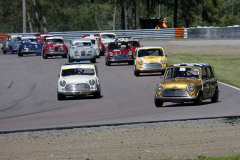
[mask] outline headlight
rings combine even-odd
[[[113,53],[111,52],[110,51],[109,56],[113,56]]]
[[[99,49],[102,50],[102,46],[99,46]]]
[[[142,60],[139,60],[138,63],[140,65],[142,65]]]
[[[161,84],[158,84],[156,87],[157,91],[162,91],[163,88]]]
[[[129,55],[131,56],[132,54],[131,50],[128,54]]]
[[[166,62],[165,58],[164,60],[163,58],[161,61],[162,64],[165,64]]]
[[[194,86],[195,85],[192,84],[188,85],[188,87],[189,91],[193,91],[194,90]]]
[[[35,48],[38,48],[38,45],[35,45]]]
[[[60,81],[60,86],[63,87],[66,85],[66,82],[63,80]]]
[[[94,79],[90,79],[89,82],[89,83],[92,87],[95,83],[95,80]]]

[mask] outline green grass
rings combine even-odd
[[[174,64],[177,63],[184,63],[191,62],[204,63],[208,63],[214,67],[215,73],[218,80],[219,81],[238,87],[240,87],[240,56],[226,55],[201,55],[181,54],[172,54],[174,55],[170,55],[167,57],[168,61],[168,65]]]

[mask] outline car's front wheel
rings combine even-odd
[[[18,54],[18,56],[21,57],[23,56],[23,54],[19,49]]]
[[[136,70],[136,67],[134,67],[134,74],[136,77],[139,76],[139,71]]]
[[[194,99],[194,103],[197,105],[201,105],[203,101],[203,95],[201,91],[200,91],[196,99],[195,101]]]
[[[213,96],[211,99],[212,104],[213,103],[216,103],[217,102],[219,97],[219,93],[218,88],[216,88]]]
[[[112,64],[107,60],[106,61],[106,65],[109,66]]]
[[[92,59],[89,61],[92,63],[96,63],[96,58]]]
[[[43,59],[47,59],[47,56],[44,51],[42,55],[43,57]]]
[[[67,55],[62,55],[62,58],[67,58]]]
[[[66,98],[65,95],[61,94],[62,93],[57,93],[57,96],[58,100],[64,100]]]
[[[6,54],[6,50],[3,50],[3,54]]]
[[[73,62],[73,59],[70,58],[72,57],[68,56],[68,59],[69,63]]]
[[[163,105],[163,101],[156,99],[155,100],[155,106],[158,107],[162,107]]]

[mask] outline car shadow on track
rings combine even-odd
[[[179,107],[177,108],[182,107],[188,107],[199,106],[199,107],[211,104],[213,103],[210,101],[206,101],[207,102],[203,102],[201,105],[197,105],[193,103],[195,102],[191,102],[177,103],[173,103],[169,105],[164,105],[163,103],[163,107],[165,108],[170,107]],[[222,101],[217,101],[219,102],[215,102],[218,103]],[[161,108],[160,106],[159,108]]]
[[[62,101],[76,100],[86,100],[99,99],[103,98],[103,95],[102,95],[98,98],[95,97],[90,95],[88,96],[84,96],[78,95],[80,96],[68,96],[63,100]]]

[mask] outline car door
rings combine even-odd
[[[213,69],[211,66],[208,66],[206,69],[209,79],[210,85],[210,96],[212,97],[215,91],[215,89],[217,85],[217,79],[215,77]]]
[[[210,85],[210,81],[208,76],[207,71],[205,67],[203,67],[202,70],[202,77],[203,91],[203,99],[206,99],[210,97],[211,96]]]

